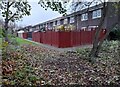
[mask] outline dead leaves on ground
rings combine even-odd
[[[8,81],[10,85],[11,83],[23,85],[23,84],[32,85],[48,85],[46,84],[53,85],[69,85],[76,84],[89,86],[87,85],[103,85],[116,84],[120,84],[120,63],[114,58],[105,52],[100,54],[106,54],[110,56],[110,58],[98,58],[96,61],[96,63],[92,63],[89,61],[80,57],[80,51],[78,54],[78,51],[74,52],[61,53],[57,51],[53,50],[43,47],[34,46],[30,45],[25,45],[21,47],[20,48],[20,49],[13,52],[11,51],[8,52],[9,56],[13,62],[3,61],[3,71],[5,75],[2,77],[6,76]],[[7,77],[7,76],[7,74],[11,74],[11,76]],[[116,51],[110,51],[114,54],[113,52],[117,52]]]

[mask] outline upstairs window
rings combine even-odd
[[[36,26],[36,29],[39,30],[39,26]]]
[[[68,22],[67,18],[65,19],[64,20],[64,24],[68,24]]]
[[[54,21],[53,24],[53,26],[56,26],[57,25],[57,21]]]
[[[50,22],[50,27],[53,27],[53,22]]]
[[[64,24],[64,19],[61,19],[60,22],[61,25]]]
[[[57,21],[55,21],[55,25],[57,25]]]
[[[93,11],[92,15],[92,19],[99,18],[101,17],[101,9],[98,10],[94,11]]]
[[[56,26],[56,22],[54,20],[53,25],[54,26]]]
[[[43,27],[46,27],[48,25],[44,24],[43,23]]]
[[[88,13],[84,13],[86,14],[82,14],[81,17],[81,21],[89,20],[88,19]]]
[[[44,27],[43,26],[41,23],[40,28],[40,29]]]
[[[60,25],[60,20],[58,20],[57,23],[57,25]]]
[[[70,17],[70,23],[74,23],[75,21],[74,17]]]
[[[49,24],[50,23],[46,23],[45,27],[48,28]]]

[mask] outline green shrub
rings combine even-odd
[[[120,40],[120,26],[116,25],[116,28],[115,26],[111,32],[110,32],[109,36],[110,40]]]

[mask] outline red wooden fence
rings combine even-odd
[[[85,45],[92,44],[94,39],[95,33],[96,30],[94,29],[90,29],[92,30],[88,30],[74,31],[65,31],[67,32],[63,31],[56,32],[54,31],[38,32],[33,32],[32,35],[32,39],[33,41],[49,45],[60,48],[63,48],[76,46]],[[99,39],[100,40],[104,37],[105,33],[105,30],[102,30],[100,34]]]

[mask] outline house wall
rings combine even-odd
[[[81,18],[82,14],[79,14],[77,17],[77,29],[81,29],[83,27],[89,28],[87,27],[92,26],[98,26],[100,22],[101,17],[99,18],[97,18],[93,19],[92,16],[94,10],[86,13],[88,13],[88,20],[82,21],[81,22]],[[102,28],[107,28],[107,18],[105,18],[105,20],[103,24]],[[101,8],[101,10],[102,10],[102,9]]]
[[[68,19],[68,24],[70,24],[74,25],[76,30],[79,30],[84,27],[89,28],[89,26],[98,26],[100,22],[100,19],[102,18],[98,18],[92,19],[93,10],[94,11],[99,9],[103,10],[103,6],[102,5],[98,5],[96,6],[90,7],[88,11],[88,9],[80,10],[82,11],[75,12],[66,16],[61,17],[47,21],[43,23],[33,26],[33,31],[36,30],[36,26],[43,25],[48,23],[49,25],[47,26],[52,25],[50,24],[56,21],[57,21],[56,24],[59,20],[60,22],[60,24],[63,25],[64,19],[68,18],[66,19]],[[109,29],[117,20],[118,19],[116,15],[115,17],[115,11],[113,7],[111,7],[111,4],[108,11],[108,13],[103,24],[102,28],[107,29]],[[81,15],[85,13],[88,13],[88,20],[82,21],[81,20]],[[70,17],[75,17],[75,22],[74,23],[70,23]],[[109,13],[109,17],[108,15]],[[67,25],[66,23],[65,25]],[[56,26],[58,26],[57,24]]]

